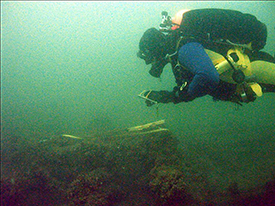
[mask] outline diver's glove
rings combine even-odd
[[[150,90],[150,91],[145,91],[144,96],[148,99],[144,102],[148,105],[146,106],[151,106],[157,103],[165,103],[174,102],[174,92],[170,92],[165,90],[158,91],[154,91]]]
[[[182,102],[187,102],[191,101],[195,99],[195,97],[191,96],[187,91],[187,87],[185,87],[182,89],[181,87],[177,86],[175,86],[173,90],[174,96],[174,102],[173,100],[174,104],[176,104]]]

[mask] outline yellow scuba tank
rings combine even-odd
[[[241,48],[235,47],[233,48],[228,50],[227,53],[226,57],[225,57],[220,54],[210,50],[206,50],[207,54],[208,54],[217,70],[220,75],[221,80],[225,81],[226,82],[236,84],[236,82],[232,77],[235,70],[241,70],[245,76],[246,77],[252,76],[251,75],[251,69],[250,60],[248,56],[241,51]]]
[[[262,88],[258,83],[270,84],[275,85],[275,64],[270,62],[262,61],[258,61],[250,62],[248,55],[244,53],[244,47],[240,46],[235,46],[228,50],[226,57],[216,52],[206,49],[205,50],[207,54],[208,54],[217,70],[220,75],[220,79],[223,81],[234,84],[237,84],[237,88],[236,93],[242,91],[241,87],[245,85],[250,87],[255,94],[259,97],[262,96]],[[235,71],[240,71],[244,74],[244,79],[243,83],[234,81],[233,75]],[[239,95],[242,96],[241,92]],[[250,44],[246,46],[249,47]]]

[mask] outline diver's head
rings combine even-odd
[[[151,28],[146,31],[145,32],[140,40],[139,45],[139,51],[137,54],[137,56],[145,61],[146,65],[151,64],[152,64],[151,70],[149,72],[152,76],[156,77],[160,77],[161,74],[165,65],[168,63],[165,59],[165,57],[167,53],[167,49],[165,35],[161,32],[155,28]]]

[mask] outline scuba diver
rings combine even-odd
[[[260,50],[265,47],[267,36],[267,27],[254,16],[250,14],[245,14],[238,11],[221,9],[198,9],[194,10],[182,10],[177,13],[174,18],[170,17],[166,11],[162,12],[162,20],[159,29],[153,28],[148,29],[143,35],[139,43],[139,51],[136,55],[145,61],[146,65],[151,64],[151,68],[149,72],[153,77],[159,78],[165,66],[170,62],[176,82],[176,85],[172,91],[160,90],[162,91],[143,91],[139,96],[145,99],[148,106],[158,103],[167,103],[171,102],[175,104],[182,102],[188,102],[200,97],[207,95],[211,95],[214,100],[230,101],[239,104],[252,102],[264,92],[275,92],[275,62],[274,57],[267,53]]]

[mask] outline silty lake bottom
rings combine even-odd
[[[229,164],[220,162],[218,166],[215,160],[210,160],[211,156],[197,156],[196,151],[203,148],[199,145],[188,146],[184,149],[180,144],[179,140],[167,127],[162,119],[159,124],[141,128],[115,130],[98,134],[94,136],[81,137],[69,135],[65,135],[39,142],[30,141],[24,138],[16,137],[9,139],[14,142],[9,155],[3,157],[4,173],[1,181],[2,191],[2,205],[9,205],[134,205],[270,205],[274,204],[274,178],[271,171],[265,172],[267,176],[261,177],[262,172],[258,171],[259,175],[258,184],[249,178],[240,176],[242,175],[257,172],[258,168],[252,168],[256,171],[244,171],[240,174],[224,171],[223,164]],[[231,161],[238,157],[233,155],[227,158]],[[243,144],[244,148],[248,146]]]
[[[224,8],[233,9],[252,14],[268,26],[268,39],[264,50],[274,56],[275,33],[274,24],[274,2],[1,2],[2,9],[1,68],[2,120],[1,134],[2,154],[1,197],[2,205],[184,205],[274,205],[274,184],[275,146],[274,105],[275,95],[267,93],[253,102],[240,107],[228,102],[214,102],[211,97],[206,96],[189,103],[160,105],[157,112],[155,106],[149,107],[137,96],[143,89],[171,90],[175,83],[169,67],[165,68],[160,81],[151,77],[148,73],[149,67],[136,57],[139,41],[144,31],[151,27],[158,27],[161,19],[161,11],[166,10],[172,15],[182,8]],[[127,129],[136,126],[165,119],[165,122],[137,131]]]

